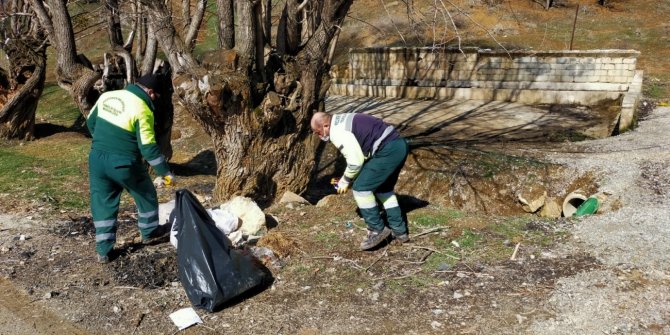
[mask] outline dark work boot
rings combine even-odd
[[[383,231],[376,231],[368,230],[368,234],[364,241],[360,245],[360,250],[367,250],[371,249],[375,247],[385,240],[391,235],[391,231],[388,227],[384,227]]]
[[[402,244],[406,243],[410,241],[409,235],[408,233],[398,234],[393,233],[394,240]]]
[[[98,263],[105,264],[110,262],[109,256],[107,255],[103,255],[97,254],[97,259]]]

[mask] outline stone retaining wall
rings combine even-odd
[[[636,104],[641,92],[642,72],[636,69],[638,51],[630,50],[546,51],[514,51],[506,52],[470,48],[461,50],[422,48],[366,48],[349,50],[349,67],[342,77],[334,79],[330,88],[330,94],[392,98],[427,99],[464,99],[510,101],[528,104],[575,104],[591,106],[614,100],[619,100],[622,108],[618,121],[620,130],[628,128],[634,120]]]

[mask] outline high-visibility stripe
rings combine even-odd
[[[157,227],[158,225],[158,220],[148,223],[138,223],[138,227],[141,229],[151,228],[153,227]]]
[[[149,161],[148,162],[151,166],[155,166],[164,162],[165,160],[163,155],[162,155],[157,158]]]
[[[152,217],[153,216],[159,213],[157,212],[159,211],[155,210],[153,211],[144,213],[140,212],[138,212],[139,217],[144,218]]]
[[[106,233],[102,234],[96,234],[96,242],[107,241],[115,241],[116,239],[116,234],[114,233]]]
[[[95,228],[113,227],[116,221],[117,220],[111,219],[113,220],[106,220],[98,221],[94,221],[94,224]]]
[[[376,193],[377,198],[381,201],[384,207],[384,208],[388,209],[390,208],[399,207],[398,201],[396,196],[395,196],[394,192],[385,192],[383,193]]]
[[[377,206],[376,202],[375,197],[372,191],[353,191],[354,198],[356,202],[358,207],[362,209],[366,209],[373,208]]]
[[[394,131],[394,127],[392,126],[388,126],[384,131],[380,137],[373,143],[373,147],[370,156],[374,155],[382,142],[382,141]]]

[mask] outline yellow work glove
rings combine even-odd
[[[343,194],[347,192],[350,186],[350,182],[348,181],[343,177],[344,178],[341,178],[337,181],[336,188],[338,194]]]
[[[153,182],[156,188],[160,188],[164,187],[171,186],[175,183],[175,178],[174,174],[170,173],[168,173],[168,174],[164,176],[156,177]]]

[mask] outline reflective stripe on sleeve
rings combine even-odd
[[[166,161],[163,155],[161,155],[161,156],[155,159],[148,161],[148,162],[151,166],[155,166],[160,164]]]

